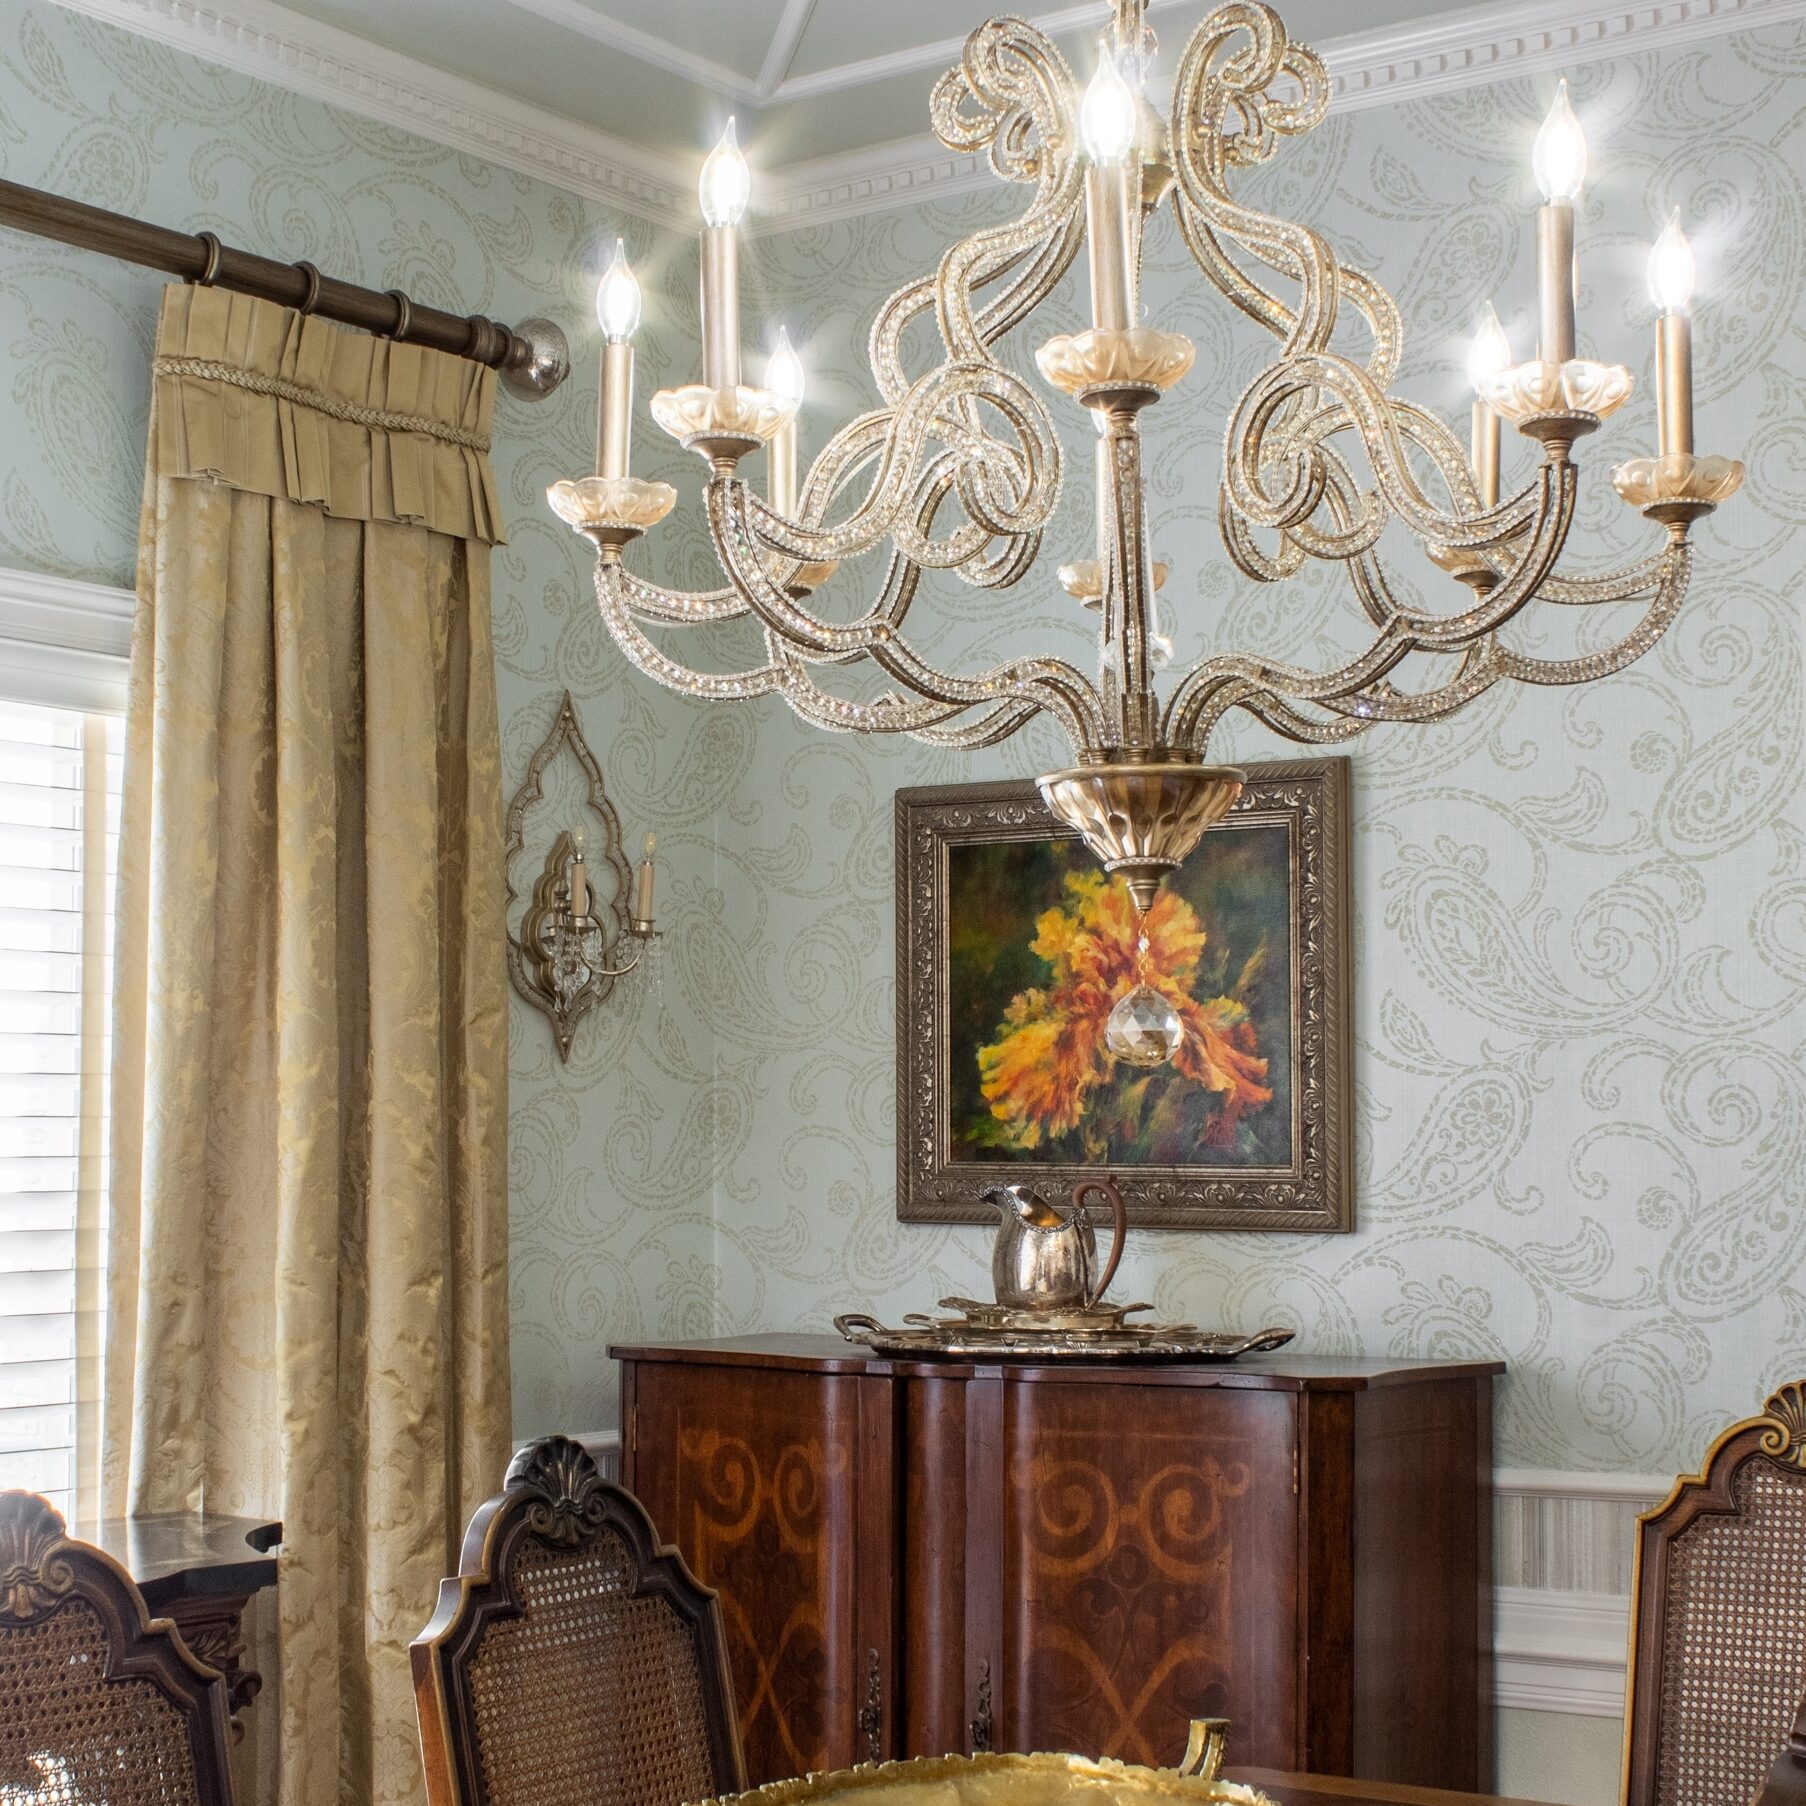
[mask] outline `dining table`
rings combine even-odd
[[[1235,1767],[1224,1770],[1224,1777],[1256,1788],[1280,1806],[1388,1806],[1537,1806],[1533,1803],[1495,1794],[1476,1794],[1313,1774]]]

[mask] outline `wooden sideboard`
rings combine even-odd
[[[832,1338],[778,1335],[611,1350],[622,1363],[623,1480],[722,1602],[752,1782],[880,1758],[987,1749],[1066,1749],[1169,1765],[1180,1757],[1191,1717],[1232,1718],[1232,1763],[1484,1792],[1492,1787],[1491,1388],[1501,1364],[1257,1357],[1232,1365],[1026,1365],[880,1358]]]

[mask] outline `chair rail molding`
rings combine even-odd
[[[0,694],[14,700],[107,713],[123,713],[135,598],[132,591],[0,566]]]
[[[275,85],[406,130],[671,229],[694,226],[694,197],[663,159],[606,132],[557,115],[265,0],[56,0],[61,6]],[[1337,110],[1362,109],[1806,17],[1806,0],[1618,0],[1516,0],[1515,4],[1466,8],[1410,25],[1349,34],[1316,43],[1331,72]],[[959,155],[924,135],[838,156],[804,160],[767,172],[752,230],[773,233],[981,188],[993,182],[984,159]],[[768,86],[772,105],[852,88],[917,67],[930,50],[951,62],[955,46],[918,46],[890,57],[866,59]],[[725,98],[756,107],[765,81],[706,79]],[[568,0],[533,0],[525,9],[566,24],[581,11]],[[702,78],[715,66],[698,64],[678,72]],[[1046,18],[1056,27],[1076,8]],[[974,0],[974,24],[986,9]]]

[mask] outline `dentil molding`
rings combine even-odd
[[[694,198],[686,183],[673,183],[667,162],[608,133],[556,116],[265,0],[57,0],[63,6],[297,93],[371,117],[672,229],[694,226]],[[1517,4],[1469,8],[1410,25],[1316,41],[1333,78],[1336,110],[1353,110],[1806,17],[1806,0],[1655,0],[1606,5],[1590,0],[1517,0]],[[954,154],[926,135],[840,156],[798,162],[766,174],[755,230],[775,232],[978,189],[991,181],[984,158]],[[846,89],[892,73],[874,60],[770,86],[774,100]]]

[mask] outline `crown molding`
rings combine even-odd
[[[265,0],[56,0],[59,5],[283,88],[357,113],[540,179],[613,209],[685,232],[694,226],[693,194],[671,176],[669,162],[612,135],[554,115]],[[1514,5],[1472,7],[1407,27],[1352,34],[1317,44],[1330,70],[1337,111],[1358,110],[1806,17],[1806,0],[1653,0],[1603,5],[1585,0],[1515,0]],[[988,162],[924,136],[782,167],[765,176],[753,231],[770,234],[991,186]],[[702,60],[663,46],[660,65],[720,91],[728,78],[755,103],[763,92],[774,101],[799,99],[955,58],[957,44],[930,46],[767,85],[770,65],[755,83]],[[621,34],[648,35],[591,12],[577,0],[508,0],[559,24],[581,14],[589,36],[654,61],[644,48],[627,49]],[[1040,18],[1042,27],[1058,31],[1087,13],[1072,7]],[[799,33],[807,5],[795,0],[784,27]],[[1152,0],[1151,10],[1166,10],[1180,0]]]
[[[55,0],[58,5],[276,86],[396,127],[659,224],[692,223],[693,193],[670,179],[669,163],[611,134],[538,110],[530,105],[264,0]]]

